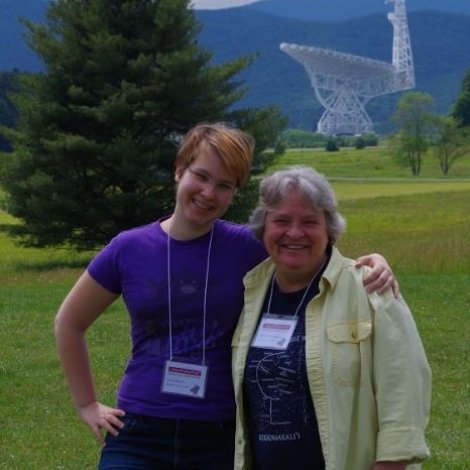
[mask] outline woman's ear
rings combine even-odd
[[[179,167],[175,169],[174,177],[174,181],[178,184],[184,172],[184,169],[180,167]]]

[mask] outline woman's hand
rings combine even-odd
[[[125,424],[118,418],[126,415],[123,410],[112,408],[95,401],[85,406],[77,406],[77,410],[81,418],[89,427],[99,442],[103,445],[104,443],[104,439],[101,430],[104,429],[114,436],[118,435],[119,431]]]
[[[399,285],[386,259],[381,254],[372,254],[360,257],[356,261],[356,267],[367,266],[371,267],[372,271],[364,278],[364,285],[369,293],[376,291],[380,294],[382,294],[387,291],[387,289],[391,288],[395,297],[398,297],[399,293]]]

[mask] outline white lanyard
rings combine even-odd
[[[271,313],[271,304],[273,295],[275,272],[272,277],[269,300],[268,301],[267,312],[263,314],[252,342],[252,347],[281,350],[286,350],[290,342],[297,325],[298,319],[298,314],[302,306],[313,283],[324,266],[327,259],[325,256],[321,264],[312,277],[301,299],[296,308],[294,315],[280,315]]]
[[[168,309],[169,331],[169,339],[170,361],[173,361],[173,342],[172,319],[172,305],[171,282],[171,252],[170,247],[171,233],[171,226],[168,230],[167,241],[167,274],[168,296]],[[206,326],[207,304],[208,281],[210,268],[210,260],[213,237],[214,227],[212,226],[208,248],[205,281],[203,308],[203,324],[202,355],[202,365],[205,365],[206,343]]]
[[[171,253],[170,244],[171,236],[169,227],[167,242],[167,271],[168,293],[169,345],[170,359],[166,361],[163,374],[162,381],[161,392],[195,398],[204,399],[205,397],[208,372],[208,366],[205,365],[206,341],[206,324],[208,283],[210,263],[210,259],[214,229],[212,225],[208,249],[204,292],[203,313],[202,364],[196,364],[191,361],[185,360],[174,360],[173,355],[172,307],[171,284]]]
[[[314,274],[307,287],[294,313],[293,318],[297,318],[299,311],[302,306],[309,291],[318,274],[324,266],[326,259],[323,259],[322,263],[318,269]],[[274,287],[275,273],[274,272],[271,282],[270,295],[267,308],[267,314],[271,313],[271,305],[273,294]]]

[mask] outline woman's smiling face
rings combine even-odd
[[[311,278],[322,263],[328,244],[328,236],[325,212],[314,208],[309,201],[296,190],[292,190],[275,209],[269,211],[266,217],[263,240],[267,250],[277,267],[277,272],[276,276],[279,282],[283,281],[289,284],[303,284],[307,285]]]
[[[176,170],[177,194],[177,206],[175,212],[180,215],[184,214],[185,222],[202,227],[211,226],[215,219],[222,216],[227,210],[233,199],[236,189],[236,178],[228,172],[218,154],[208,147],[199,154],[187,168]]]

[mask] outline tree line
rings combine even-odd
[[[429,154],[435,158],[443,175],[447,175],[454,164],[456,160],[470,154],[470,69],[464,77],[459,94],[448,117],[435,112],[435,102],[431,95],[427,93],[412,91],[403,94],[398,102],[397,109],[391,118],[396,132],[387,138],[387,144],[397,163],[409,167],[413,175],[419,176],[423,158]],[[352,147],[359,149],[369,146],[376,146],[379,142],[377,135],[373,134],[354,136],[328,136],[318,133],[295,129],[289,129],[282,132],[278,146],[285,148],[321,148],[332,152],[337,151],[342,147]]]

